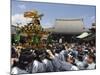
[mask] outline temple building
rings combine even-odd
[[[80,19],[56,19],[55,22],[54,27],[45,29],[47,31],[53,32],[52,33],[55,39],[56,37],[57,40],[63,36],[65,37],[65,41],[72,42],[73,39],[71,38],[77,37],[75,36],[79,35],[85,31],[84,23],[82,18]],[[58,36],[60,37],[57,37]]]

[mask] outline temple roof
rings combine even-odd
[[[84,25],[82,17],[81,19],[56,19],[55,22],[53,30],[53,32],[60,33],[73,34],[79,34],[83,32],[84,30]]]

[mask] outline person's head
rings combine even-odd
[[[26,51],[24,52],[20,55],[18,65],[17,65],[20,69],[24,69],[25,70],[29,63],[30,64],[34,59],[34,54],[33,56],[32,52]]]
[[[78,46],[77,49],[78,52],[82,52],[82,47],[80,46]]]
[[[36,49],[38,50],[34,50],[35,57],[35,61],[36,60],[40,62],[42,62],[42,61],[45,57],[45,50],[43,49]]]
[[[73,64],[75,60],[74,60],[73,56],[72,56],[68,54],[67,58],[66,59],[67,62],[71,64]]]
[[[83,55],[78,55],[77,57],[79,61],[83,61]]]
[[[87,63],[91,64],[91,63],[95,62],[95,58],[94,54],[88,54],[87,59]]]
[[[59,47],[59,49],[64,50],[65,50],[65,49],[64,45],[60,44]]]
[[[53,53],[49,50],[45,50],[44,54],[45,52],[45,59],[51,60],[50,55]]]
[[[48,45],[47,44],[46,49],[49,50],[54,54],[55,54],[54,47],[52,45]]]

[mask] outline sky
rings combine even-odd
[[[14,24],[18,22],[20,23],[22,22],[24,24],[30,21],[31,21],[31,19],[27,19],[23,17],[24,12],[31,10],[37,10],[40,14],[44,14],[44,15],[41,20],[41,25],[44,27],[52,27],[54,25],[55,21],[55,19],[64,18],[83,18],[83,20],[85,27],[90,27],[93,22],[95,21],[96,17],[96,8],[95,6],[85,5],[79,5],[65,4],[49,3],[42,3],[38,2],[26,1],[28,2],[24,1],[12,0],[11,5],[12,3],[11,8],[12,24]]]

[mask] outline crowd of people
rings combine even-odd
[[[52,72],[68,71],[85,70],[91,70],[96,68],[96,50],[95,46],[91,46],[90,43],[85,43],[83,42],[82,44],[76,43],[70,43],[64,42],[66,43],[54,43],[46,45],[45,47],[40,49],[38,48],[27,47],[23,47],[19,44],[13,44],[11,48],[11,74],[20,74],[35,73]]]

